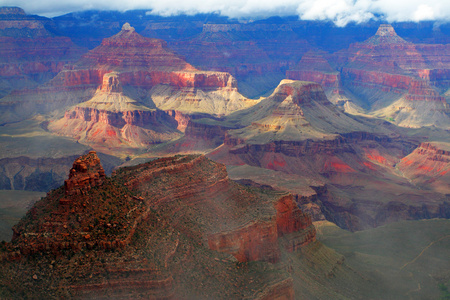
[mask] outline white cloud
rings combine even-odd
[[[134,9],[150,9],[153,14],[168,15],[183,13],[189,14],[215,12],[228,16],[240,18],[245,17],[253,18],[277,15],[292,15],[297,14],[301,19],[310,20],[330,20],[343,27],[349,22],[363,22],[373,18],[377,14],[381,14],[389,21],[411,21],[434,20],[445,22],[450,21],[450,0],[444,0],[312,0],[230,0],[226,1],[220,0],[192,0],[188,1],[174,0],[85,0],[41,0],[37,1],[23,0],[2,0],[1,5],[23,7],[27,13],[46,15],[51,17],[59,14],[90,9],[107,10],[117,10],[122,11]]]
[[[432,8],[430,6],[426,5],[422,4],[424,5],[419,5],[419,6],[413,15],[413,20],[418,21],[428,20],[432,20],[434,17],[434,12]]]

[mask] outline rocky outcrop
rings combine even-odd
[[[86,155],[82,156],[75,161],[73,165],[72,169],[70,169],[69,178],[64,182],[65,194],[70,196],[73,195],[77,195],[88,192],[92,188],[96,186],[100,186],[105,179],[105,172],[95,151],[91,151]]]
[[[238,79],[241,91],[250,97],[255,98],[269,91],[285,76],[285,72],[296,64],[303,54],[313,48],[308,43],[295,34],[289,24],[263,23],[252,22],[247,24],[203,24],[201,33],[189,40],[180,40],[174,41],[170,44],[178,53],[182,53],[191,64],[205,70],[228,72]]]
[[[450,128],[450,120],[448,116],[448,105],[441,93],[447,91],[448,81],[448,71],[444,71],[450,67],[444,45],[417,45],[407,42],[397,35],[391,25],[381,25],[375,35],[362,43],[352,44],[349,49],[335,54],[334,59],[342,68],[341,73],[343,84],[365,102],[365,106],[371,110],[375,116],[385,118],[400,126],[407,127],[437,126],[443,128]],[[422,103],[424,100],[427,104]]]
[[[185,132],[186,137],[195,139],[214,140],[218,140],[222,143],[226,135],[226,131],[230,128],[223,127],[219,125],[211,125],[203,123],[199,120],[197,121],[193,120],[188,123]]]
[[[13,265],[17,259],[27,263],[29,257],[39,253],[41,258],[57,256],[51,264],[58,275],[67,254],[81,259],[75,268],[64,263],[65,271],[75,272],[80,279],[61,286],[59,281],[52,280],[59,288],[53,292],[63,289],[77,296],[117,295],[128,297],[138,292],[161,298],[176,298],[180,295],[212,295],[220,298],[242,288],[232,284],[236,277],[252,289],[243,292],[254,298],[267,299],[278,294],[290,300],[294,296],[292,280],[284,271],[275,271],[275,275],[256,278],[230,270],[229,266],[257,260],[271,270],[276,270],[274,264],[282,260],[279,239],[283,238],[283,244],[288,252],[298,251],[302,247],[315,242],[315,231],[310,218],[299,209],[292,196],[282,192],[262,192],[244,187],[228,179],[225,166],[211,161],[203,156],[180,156],[164,158],[140,165],[116,170],[111,178],[105,178],[100,162],[94,151],[76,160],[64,188],[50,192],[47,197],[37,203],[23,220],[14,229],[13,243],[6,246],[12,252],[1,257]],[[192,290],[190,281],[199,276],[208,286]],[[218,279],[221,275],[226,288],[209,286],[210,278]],[[88,271],[84,266],[88,260],[91,267]],[[199,270],[199,263],[205,266]]]
[[[81,142],[88,144],[92,144],[102,147],[106,146],[113,147],[141,147],[146,145],[158,143],[172,139],[179,135],[177,128],[177,123],[171,116],[160,110],[156,109],[150,109],[140,104],[136,101],[124,95],[122,90],[122,86],[117,73],[112,72],[104,75],[102,85],[91,100],[80,104],[65,113],[64,118],[50,124],[48,128],[54,133],[70,136],[75,138]]]
[[[344,135],[354,132],[366,132],[368,136],[373,130],[368,125],[351,118],[340,112],[328,101],[322,88],[317,83],[284,80],[270,97],[263,100],[257,105],[239,115],[225,119],[227,124],[232,124],[237,127],[245,127],[240,129],[228,130],[225,136],[224,144],[230,147],[230,153],[240,154],[259,151],[281,153],[291,156],[313,155],[319,153],[331,155],[344,152],[352,152],[347,143]],[[285,135],[286,131],[290,131],[289,135]],[[221,122],[216,122],[219,126]],[[375,134],[381,136],[385,134]],[[270,135],[270,140],[266,139]]]
[[[226,131],[223,145],[210,153],[209,157],[231,165],[266,169],[314,179],[323,182],[329,187],[328,192],[322,192],[313,202],[307,202],[302,205],[317,217],[323,216],[346,229],[357,230],[378,226],[402,219],[428,218],[428,216],[442,216],[439,211],[445,211],[446,206],[443,195],[436,191],[426,192],[411,186],[407,179],[395,169],[395,165],[415,148],[417,144],[399,135],[389,123],[361,118],[353,118],[336,110],[326,98],[318,85],[308,82],[283,81],[271,96],[243,113],[225,118],[224,123],[239,128]],[[409,212],[395,217],[391,207],[406,206]],[[426,206],[428,213],[424,212],[421,197],[434,197]],[[264,112],[257,109],[264,106]],[[220,125],[219,121],[210,123]],[[269,178],[278,176],[274,174]]]
[[[291,237],[287,249],[290,252],[295,251],[301,247],[315,241],[315,229],[311,222],[311,217],[304,214],[298,207],[291,195],[279,198],[274,204],[276,211],[276,217],[274,221],[268,222],[257,222],[246,225],[233,231],[221,232],[208,236],[208,244],[211,249],[232,254],[240,262],[244,262],[260,260],[272,262],[278,262],[280,258],[280,251],[276,242],[278,238],[293,233],[300,233],[301,236]]]
[[[421,143],[412,153],[405,157],[397,164],[397,168],[408,178],[414,182],[414,183],[424,187],[432,187],[442,193],[446,194],[450,191],[450,187],[448,183],[448,174],[450,170],[450,149],[447,143],[428,143]]]
[[[259,260],[275,263],[279,261],[280,257],[280,251],[277,244],[277,237],[278,239],[276,223],[271,222],[257,222],[229,232],[222,232],[208,236],[208,245],[210,249],[231,254],[240,262],[258,261]]]

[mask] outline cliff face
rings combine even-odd
[[[63,118],[48,125],[49,130],[55,133],[73,137],[83,143],[95,145],[99,147],[142,147],[146,145],[158,143],[172,139],[180,135],[177,129],[177,121],[163,111],[156,109],[151,109],[124,95],[122,91],[122,86],[117,73],[112,72],[104,75],[102,85],[91,100],[77,105],[65,113]]]
[[[421,143],[412,153],[402,159],[397,166],[402,173],[416,184],[424,187],[427,186],[431,186],[443,193],[446,194],[450,191],[450,187],[448,183],[448,175],[450,164],[450,155],[448,143]]]
[[[64,108],[87,100],[85,94],[93,94],[98,87],[102,85],[103,78],[107,73],[116,72],[120,83],[132,90],[139,90],[140,94],[147,93],[144,97],[152,109],[154,105],[163,110],[177,110],[185,114],[204,113],[222,115],[254,105],[258,101],[247,99],[238,93],[235,79],[230,74],[222,72],[206,72],[197,70],[168,48],[165,42],[161,40],[146,38],[136,33],[135,29],[126,23],[118,34],[104,40],[100,46],[90,51],[72,66],[64,69],[45,86],[41,86],[37,89],[30,90],[8,96],[2,103],[5,107],[5,122],[16,121],[27,117],[35,113],[45,113],[52,110]],[[48,104],[44,106],[36,105],[36,97]]]
[[[329,54],[321,51],[310,51],[305,54],[297,65],[286,72],[286,77],[293,80],[308,81],[314,82],[320,84],[323,88],[329,100],[330,101],[345,111],[351,114],[358,112],[363,111],[361,101],[346,92],[342,84],[341,73],[335,68],[330,65],[329,60],[331,58]]]
[[[285,72],[296,64],[305,52],[309,51],[312,47],[309,43],[299,37],[292,29],[289,24],[278,24],[274,23],[260,24],[254,23],[244,24],[203,24],[201,33],[186,41],[179,40],[169,43],[178,53],[182,53],[191,64],[204,70],[228,72],[237,78],[242,92],[249,97],[255,98],[271,90],[281,79],[285,78]],[[149,31],[142,34],[150,34]]]
[[[368,107],[376,116],[385,118],[392,121],[398,125],[406,127],[420,127],[433,125],[443,128],[450,128],[450,120],[447,115],[448,111],[448,105],[440,92],[448,90],[448,79],[447,70],[450,66],[445,45],[417,45],[407,42],[397,35],[391,25],[381,25],[375,35],[362,43],[352,44],[349,49],[334,54],[334,61],[343,68],[341,74],[344,86],[363,99]],[[429,102],[425,106],[422,101]]]
[[[33,87],[50,79],[63,69],[64,65],[75,62],[86,50],[74,44],[69,38],[65,37],[55,36],[46,30],[42,19],[35,16],[27,16],[24,11],[19,8],[14,9],[3,6],[0,10],[0,75],[3,81],[0,92],[0,96],[4,96],[12,90],[29,87]]]
[[[98,69],[104,72],[117,71],[121,85],[149,89],[154,103],[159,108],[163,110],[175,110],[185,113],[195,113],[224,114],[253,105],[256,101],[249,101],[238,93],[235,79],[229,73],[219,72],[208,72],[200,71],[185,62],[183,58],[172,52],[162,40],[146,38],[136,33],[134,28],[127,23],[118,34],[103,41],[101,45],[88,53],[77,63],[71,72],[77,73],[86,69]],[[99,84],[95,80],[94,84]]]
[[[89,154],[85,155],[81,157],[75,161],[72,168],[69,173],[69,179],[64,182],[65,194],[70,196],[71,195],[78,195],[89,191],[92,187],[98,186],[102,184],[105,178],[105,172],[95,151],[90,151]]]
[[[315,230],[311,223],[311,218],[299,209],[292,196],[281,192],[262,193],[255,189],[243,187],[228,179],[225,166],[213,162],[202,156],[180,156],[161,159],[141,165],[116,170],[111,178],[105,178],[103,169],[94,151],[76,160],[64,188],[50,192],[47,197],[37,203],[28,214],[14,229],[13,243],[8,245],[9,252],[1,257],[14,269],[16,259],[28,264],[29,255],[40,253],[42,261],[33,263],[38,269],[40,262],[46,263],[46,257],[58,256],[53,263],[53,275],[40,273],[36,276],[46,286],[50,281],[53,287],[45,290],[56,296],[63,291],[75,296],[91,297],[101,295],[128,297],[141,293],[166,298],[177,298],[183,295],[226,298],[238,291],[253,298],[282,297],[294,299],[293,282],[288,273],[277,269],[272,263],[278,263],[282,259],[279,238],[283,237],[286,251],[294,252],[311,243],[315,243]],[[69,271],[77,273],[76,280],[67,281],[58,277],[60,273]],[[252,261],[261,261],[254,266],[248,264],[249,272],[238,272],[240,264]],[[67,263],[69,253],[78,263]],[[273,271],[273,275],[264,273],[266,268]],[[251,286],[249,290],[242,290],[242,285]],[[204,284],[198,288],[199,277]],[[263,276],[249,276],[260,272]],[[20,274],[8,271],[14,277]],[[236,277],[240,284],[234,284]],[[229,268],[237,264],[238,268]],[[220,282],[221,287],[213,283]],[[34,292],[39,296],[39,289]]]

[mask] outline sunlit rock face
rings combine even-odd
[[[335,54],[334,59],[342,68],[341,75],[344,85],[365,101],[366,107],[376,116],[388,119],[400,126],[409,127],[437,126],[446,129],[450,128],[450,120],[448,116],[449,108],[443,94],[448,88],[448,72],[450,65],[445,45],[417,45],[408,42],[398,36],[391,25],[381,25],[375,35],[362,43],[352,44],[348,50],[344,50]]]
[[[62,71],[45,86],[41,86],[35,90],[14,93],[5,98],[2,104],[5,108],[4,118],[5,122],[23,119],[35,113],[43,113],[58,109],[62,109],[91,99],[98,88],[102,86],[105,74],[113,72],[117,75],[117,79],[126,90],[126,96],[130,95],[137,96],[144,106],[150,109],[159,108],[166,111],[178,111],[184,114],[206,113],[221,116],[253,105],[259,101],[247,99],[238,92],[235,79],[228,73],[220,72],[208,72],[197,70],[168,48],[165,41],[147,38],[140,35],[127,23],[118,34],[104,40],[100,46],[88,52],[77,62],[72,66]]]
[[[361,230],[400,220],[411,219],[420,219],[447,215],[439,213],[446,210],[445,197],[439,189],[425,191],[410,184],[406,174],[398,173],[395,166],[417,146],[417,142],[401,135],[401,131],[387,122],[348,115],[342,112],[327,99],[321,86],[315,83],[289,80],[284,80],[270,97],[263,99],[260,103],[249,109],[227,117],[223,122],[217,121],[209,123],[193,120],[186,131],[189,135],[200,137],[196,129],[204,127],[205,132],[223,132],[223,145],[210,153],[210,158],[238,168],[253,170],[257,172],[268,173],[262,169],[274,171],[273,175],[254,174],[249,171],[245,174],[260,183],[279,184],[271,178],[287,173],[299,177],[306,181],[313,179],[325,184],[312,186],[319,200],[316,201],[326,218],[344,228],[352,230]],[[407,207],[403,214],[396,214],[399,207]],[[311,211],[317,218],[321,215],[314,212],[314,206],[310,205]],[[430,201],[423,205],[422,197],[429,197]],[[406,193],[414,194],[409,198]]]
[[[180,136],[180,132],[177,129],[177,121],[169,115],[162,111],[157,109],[151,109],[124,95],[122,91],[122,86],[117,73],[112,72],[104,74],[102,86],[97,91],[93,98],[86,102],[77,105],[66,112],[63,118],[49,124],[49,130],[57,134],[73,137],[82,143],[94,145],[98,147],[141,147],[170,140]]]

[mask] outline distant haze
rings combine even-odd
[[[344,26],[350,22],[364,22],[381,16],[389,22],[400,21],[415,21],[413,22],[432,20],[444,22],[450,22],[450,0],[444,0],[304,0],[281,0],[277,1],[269,0],[192,0],[188,1],[172,0],[67,0],[41,0],[37,1],[23,0],[1,0],[0,5],[5,6],[18,6],[22,8],[29,14],[36,14],[51,17],[71,12],[87,10],[116,10],[123,11],[137,9],[148,9],[151,14],[166,16],[180,14],[210,13],[214,12],[229,17],[251,19],[275,16],[298,15],[301,20],[330,20],[339,26]]]

